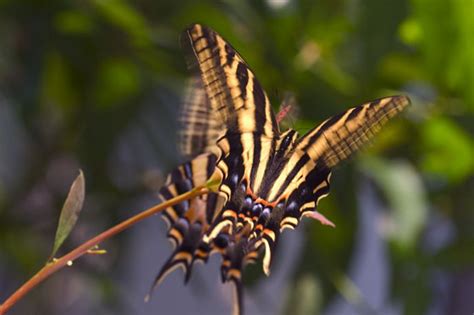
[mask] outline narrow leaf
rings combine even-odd
[[[82,170],[72,184],[65,202],[62,208],[56,233],[55,238],[53,249],[49,260],[51,260],[65,240],[69,235],[76,223],[81,210],[82,210],[85,193],[85,181],[84,176]]]

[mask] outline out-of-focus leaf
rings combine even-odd
[[[395,0],[377,1],[379,0],[366,0],[363,5],[357,6],[358,13],[357,28],[360,38],[358,45],[362,50],[364,57],[359,59],[363,61],[361,69],[364,75],[358,77],[359,82],[365,82],[371,72],[376,69],[378,63],[381,58],[394,47],[396,41],[394,40],[397,35],[399,24],[404,19],[405,13],[405,3]],[[390,14],[381,14],[378,12],[390,12]]]
[[[93,0],[92,2],[98,10],[111,23],[119,27],[129,35],[136,45],[149,45],[151,38],[151,32],[146,20],[135,8],[124,1],[118,0]]]
[[[348,301],[353,304],[360,304],[361,300],[361,295],[360,291],[357,286],[349,277],[349,276],[341,272],[337,272],[332,276],[332,280],[339,293]]]
[[[32,271],[38,267],[37,262],[44,259],[44,253],[42,250],[44,244],[43,239],[38,237],[37,233],[27,228],[18,228],[12,229],[2,230],[0,234],[2,255],[4,255],[15,261],[16,267],[20,270],[22,269]],[[21,240],[21,250],[19,250],[19,240]]]
[[[71,187],[65,202],[61,211],[52,252],[50,257],[53,258],[56,253],[65,240],[69,235],[76,223],[79,215],[83,207],[83,203],[85,195],[85,181],[84,176],[81,170],[80,173],[71,186]]]
[[[55,25],[57,29],[61,32],[71,34],[90,34],[94,29],[94,25],[90,17],[78,11],[68,10],[67,11],[63,11],[57,14],[55,18]]]
[[[422,181],[415,169],[409,163],[402,161],[397,161],[391,162],[373,157],[364,157],[361,161],[362,169],[373,178],[382,189],[393,211],[390,213],[387,224],[383,225],[383,231],[385,235],[397,245],[397,247],[404,251],[408,251],[414,248],[417,243],[418,236],[424,225],[428,214],[427,209],[427,202]]]
[[[357,81],[351,76],[347,73],[343,71],[343,69],[333,62],[325,62],[322,59],[314,70],[315,72],[320,73],[321,77],[325,81],[342,94],[351,95],[354,91],[357,86]]]
[[[114,105],[120,104],[136,94],[138,92],[140,85],[140,80],[138,70],[135,64],[127,60],[119,59],[110,59],[103,64],[99,71],[99,75],[95,93],[96,103],[99,107],[108,107]]]
[[[443,249],[435,256],[434,260],[438,266],[446,267],[455,269],[472,266],[474,263],[474,239],[468,240],[461,240],[452,245],[447,247]]]
[[[385,55],[380,64],[379,71],[380,76],[384,79],[390,82],[393,82],[397,84],[402,84],[406,82],[406,78],[410,78],[412,80],[419,80],[423,78],[423,73],[420,68],[417,64],[418,62],[404,55],[397,53]]]
[[[470,109],[474,111],[474,90],[471,85],[474,80],[474,44],[472,46],[474,30],[474,6],[471,0],[455,0],[447,2],[424,0],[413,0],[413,16],[409,20],[408,25],[418,25],[419,47],[423,56],[422,60],[427,72],[431,75],[432,79],[455,91],[464,96]]]
[[[417,44],[420,40],[422,36],[422,31],[420,26],[417,20],[412,18],[404,21],[400,26],[399,33],[400,37],[405,43],[410,44]]]
[[[421,166],[424,171],[440,176],[452,182],[458,182],[473,174],[474,168],[474,144],[470,136],[451,120],[447,118],[439,117],[428,120],[421,129],[422,135],[423,154],[421,162]]]
[[[295,290],[293,292],[295,304],[291,311],[291,314],[301,315],[310,314],[319,314],[323,303],[323,298],[321,290],[320,284],[317,279],[313,275],[309,274],[305,274],[297,281]]]
[[[72,81],[72,78],[69,66],[63,56],[57,52],[52,52],[47,54],[44,66],[41,95],[43,104],[53,105],[63,109],[72,107],[77,104],[77,92]]]

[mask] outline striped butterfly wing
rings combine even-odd
[[[279,172],[272,175],[271,186],[266,197],[269,200],[286,199],[303,183],[314,177],[318,185],[322,182],[321,178],[312,172],[316,170],[321,173],[325,170],[330,170],[335,166],[352,155],[374,136],[387,121],[401,111],[410,103],[408,98],[404,96],[395,96],[381,99],[352,108],[338,115],[331,117],[298,139],[288,152],[285,164]],[[328,177],[330,173],[326,173],[324,177]]]
[[[233,282],[236,294],[234,309],[238,315],[241,311],[242,295],[241,270],[245,264],[254,260],[258,254],[256,249],[246,241],[247,234],[237,231],[236,224],[246,187],[256,187],[262,182],[264,174],[270,163],[274,147],[279,136],[279,129],[267,95],[253,73],[238,53],[220,36],[212,30],[204,26],[196,24],[187,29],[183,38],[184,45],[190,53],[190,67],[200,75],[212,110],[225,130],[224,135],[217,141],[220,152],[216,167],[216,177],[221,179],[219,194],[224,200],[224,206],[216,216],[208,230],[204,239],[208,243],[217,243],[228,236],[228,242],[220,250],[223,257],[222,270],[223,281]]]
[[[217,114],[221,123],[225,128],[225,136],[219,139],[218,144],[221,154],[217,167],[218,176],[222,181],[220,188],[220,194],[228,201],[232,201],[232,196],[244,177],[247,185],[254,187],[260,185],[270,160],[275,142],[279,135],[279,129],[267,95],[253,73],[238,53],[220,36],[212,30],[199,24],[195,24],[188,28],[183,37],[183,44],[190,53],[189,63],[191,68],[201,76],[211,107]],[[211,229],[217,232],[230,222],[236,215],[235,209],[229,209],[226,213],[229,219],[224,222],[218,218]]]
[[[209,99],[204,88],[201,77],[198,75],[192,77],[188,82],[184,100],[180,110],[178,118],[180,127],[178,134],[179,151],[187,158],[192,158],[204,152],[211,152],[216,145],[217,139],[224,129],[216,114],[212,109],[210,105]]]
[[[188,201],[166,209],[163,216],[170,223],[169,238],[176,244],[176,249],[156,278],[155,287],[169,272],[181,266],[185,271],[188,280],[193,261],[198,258],[205,261],[214,247],[213,239],[201,239],[202,233],[209,230],[222,219],[219,212],[231,197],[244,176],[251,177],[262,177],[264,168],[252,169],[253,165],[260,165],[261,158],[269,157],[274,140],[278,135],[278,127],[267,96],[252,72],[235,50],[217,34],[208,28],[200,25],[192,25],[183,36],[184,45],[191,51],[191,69],[197,71],[198,79],[194,78],[183,108],[181,122],[183,127],[180,133],[182,152],[191,157],[202,152],[210,152],[198,156],[190,162],[183,164],[171,174],[167,183],[160,193],[163,199],[166,200],[191,189],[200,183],[203,183],[212,176],[212,166],[218,170],[219,177],[222,181],[220,193],[201,197],[206,219],[196,220],[187,214],[198,212],[193,209],[193,201]],[[224,249],[235,264],[239,264],[235,257],[242,256],[244,260],[254,259],[256,252],[242,253],[238,250]],[[235,268],[231,268],[230,276],[225,279],[234,283],[239,296],[236,301],[241,301],[241,284]],[[218,149],[216,154],[216,138],[218,138]],[[195,172],[199,169],[206,169],[206,172]],[[269,141],[260,141],[263,137]],[[231,232],[224,229],[227,234]]]
[[[180,126],[178,133],[178,143],[180,152],[186,157],[191,160],[179,166],[168,177],[165,185],[160,191],[159,197],[164,201],[177,196],[205,183],[214,172],[216,157],[212,152],[216,145],[216,141],[223,128],[221,124],[217,121],[215,113],[211,109],[209,100],[203,86],[200,76],[193,76],[188,82],[183,103],[180,109],[178,119]],[[171,256],[161,269],[155,279],[153,287],[157,286],[168,274],[180,266],[185,272],[185,281],[189,281],[193,263],[197,260],[207,261],[212,247],[208,244],[201,241],[201,237],[205,229],[212,219],[216,208],[222,206],[218,194],[210,193],[183,203],[170,207],[163,212],[162,216],[168,224],[168,237],[175,249]]]
[[[332,168],[358,150],[376,133],[377,133],[386,122],[404,109],[410,102],[406,96],[395,96],[378,99],[373,101],[350,109],[340,114],[328,119],[305,135],[298,141],[297,148],[307,153],[312,160],[322,162],[327,168]]]
[[[193,76],[188,82],[178,119],[180,126],[178,133],[178,142],[179,150],[189,161],[181,165],[171,172],[159,194],[160,199],[165,201],[189,191],[197,186],[205,184],[214,171],[217,158],[212,152],[216,147],[216,141],[222,131],[222,125],[218,122],[214,113],[210,107],[210,103],[199,76]],[[162,267],[157,275],[147,298],[156,287],[163,281],[166,276],[176,269],[181,268],[185,271],[185,282],[189,282],[194,262],[199,260],[206,262],[212,250],[212,245],[201,240],[203,234],[214,216],[215,209],[222,207],[222,201],[218,194],[210,193],[165,209],[161,215],[168,225],[168,238],[174,246],[174,251]]]
[[[217,177],[221,179],[221,184],[219,188],[220,195],[227,201],[231,202],[233,195],[244,178],[248,181],[259,182],[262,178],[274,144],[274,139],[279,136],[278,126],[268,98],[255,76],[239,54],[220,36],[212,30],[196,23],[187,29],[182,39],[183,44],[190,54],[188,61],[192,70],[196,71],[200,75],[212,109],[225,129],[225,135],[219,139],[218,144],[221,154],[216,168]],[[211,229],[211,238],[215,237],[212,231],[218,232],[225,226],[229,225],[236,215],[236,209],[232,208],[225,212],[227,220],[218,217]]]
[[[264,265],[264,272],[269,272],[273,249],[280,231],[287,228],[294,229],[298,224],[303,216],[308,216],[314,218],[325,224],[331,225],[333,224],[316,211],[318,201],[329,193],[331,169],[357,151],[375,135],[386,122],[397,114],[411,103],[406,96],[395,96],[380,99],[352,108],[338,115],[331,117],[310,131],[295,142],[294,147],[289,153],[285,167],[272,179],[273,183],[268,195],[269,200],[285,200],[285,209],[283,215],[277,219],[279,224],[265,233],[262,242],[270,250],[265,250]]]
[[[278,135],[278,127],[268,97],[253,73],[239,54],[219,35],[208,27],[198,24],[194,24],[187,29],[182,39],[183,46],[189,53],[188,63],[190,68],[201,76],[203,85],[210,102],[212,110],[219,115],[220,120],[229,133],[236,133],[253,132],[271,137]]]
[[[213,219],[215,209],[222,207],[222,201],[216,193],[210,193],[177,204],[167,208],[162,213],[162,217],[168,225],[168,238],[174,246],[174,250],[171,256],[165,263],[156,277],[152,287],[152,291],[169,273],[178,268],[182,268],[185,273],[185,282],[189,280],[193,265],[196,260],[207,261],[209,255],[212,249],[207,243],[202,242],[202,236]],[[191,160],[179,166],[168,175],[165,185],[160,189],[159,194],[160,199],[165,201],[187,192],[198,186],[205,184],[214,171],[215,165],[217,159],[215,155],[211,153],[203,153]]]
[[[299,139],[295,148],[296,155],[301,156],[297,153],[305,152],[301,159],[305,159],[308,163],[300,169],[306,179],[305,183],[299,184],[297,189],[290,196],[288,201],[299,200],[299,213],[303,214],[316,208],[318,201],[329,193],[330,170],[359,150],[365,144],[379,131],[383,125],[410,104],[410,100],[404,96],[395,96],[378,99],[350,109],[325,121]],[[307,201],[303,200],[306,191],[308,191]]]

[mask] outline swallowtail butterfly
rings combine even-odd
[[[382,125],[411,103],[406,96],[385,97],[350,109],[328,119],[302,136],[292,129],[281,132],[267,96],[257,79],[240,55],[218,34],[206,26],[195,24],[187,29],[182,37],[183,45],[190,53],[189,66],[194,74],[185,100],[180,119],[183,127],[180,132],[180,149],[190,160],[172,171],[160,193],[161,199],[168,200],[212,179],[219,183],[218,190],[168,208],[162,214],[169,226],[168,237],[176,247],[156,277],[153,287],[157,286],[170,272],[179,267],[185,271],[185,282],[189,280],[194,262],[206,262],[211,254],[218,253],[222,256],[221,273],[222,280],[233,283],[236,295],[234,314],[242,314],[242,268],[263,256],[263,270],[268,276],[281,231],[296,228],[303,217],[312,217],[326,224],[332,224],[316,211],[318,201],[329,193],[331,170],[357,150],[380,129]]]

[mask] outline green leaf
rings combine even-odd
[[[151,29],[143,15],[132,5],[125,1],[119,0],[93,0],[92,3],[95,7],[104,17],[107,20],[112,24],[120,28],[130,36],[134,43],[140,46],[148,46],[151,42]]]
[[[125,59],[116,58],[112,58],[104,61],[100,68],[95,91],[95,103],[102,108],[107,108],[128,100],[137,94],[140,88],[140,78],[137,66],[133,63]]]
[[[42,76],[41,99],[41,102],[46,105],[52,105],[59,109],[65,109],[75,107],[78,103],[78,95],[71,70],[70,66],[64,56],[57,51],[52,51],[46,54],[44,64],[44,68]]]
[[[69,235],[76,223],[80,212],[82,210],[85,193],[85,181],[84,176],[82,170],[72,184],[65,202],[62,208],[56,233],[53,249],[50,257],[53,258],[56,253],[65,240]]]
[[[447,180],[452,183],[457,183],[463,181],[474,173],[474,146],[469,134],[456,124],[456,122],[446,117],[435,117],[426,121],[422,129],[422,143],[421,168],[427,173],[438,176]]]
[[[424,0],[412,0],[413,5],[412,9],[413,15],[409,20],[408,25],[416,23],[412,30],[408,27],[409,36],[415,37],[419,35],[419,40],[416,46],[421,54],[421,64],[425,66],[425,71],[438,86],[446,88],[462,96],[470,112],[474,111],[474,89],[472,89],[472,83],[474,79],[474,45],[472,45],[472,35],[474,31],[474,21],[472,17],[474,13],[474,6],[471,0],[436,1]],[[406,29],[401,31],[407,33]]]
[[[67,34],[75,34],[77,35],[82,34],[86,34],[88,35],[93,33],[95,26],[91,18],[85,14],[81,12],[74,10],[67,10],[60,12],[55,16],[54,23],[56,28],[61,32]]]
[[[410,18],[406,20],[400,25],[399,34],[400,32],[400,38],[407,44],[411,44],[413,45],[418,44],[423,36],[423,31],[420,26],[419,21],[413,18]]]

